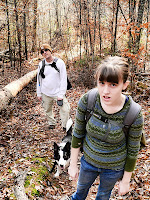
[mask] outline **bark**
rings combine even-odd
[[[12,54],[11,43],[11,39],[10,41],[11,38],[10,33],[10,29],[9,16],[8,5],[8,1],[6,0],[6,7],[7,19],[8,33],[8,41],[9,49],[9,53],[11,65],[12,68]]]
[[[116,39],[117,35],[117,30],[118,22],[118,18],[119,4],[119,0],[117,0],[117,5],[116,14],[115,23],[115,27],[114,40],[114,44],[113,53],[117,52],[116,51],[116,46],[117,42],[116,44],[117,38]]]
[[[141,34],[142,28],[140,28],[140,27],[142,23],[143,16],[145,3],[145,0],[141,0],[139,1],[138,12],[138,16],[136,25],[138,28],[137,30],[136,28],[136,33],[135,48],[135,53],[138,53],[139,48],[140,44]]]
[[[37,25],[37,0],[34,0],[34,15],[33,28],[33,45],[32,43],[33,47],[32,45],[32,51],[35,52],[36,50],[36,41],[37,35],[36,37]]]
[[[6,86],[1,90],[0,91],[0,111],[3,111],[1,110],[6,109],[8,104],[11,103],[12,99],[26,86],[27,86],[32,79],[36,76],[37,72],[37,70],[36,70],[29,72],[29,73],[17,80],[12,82]]]
[[[21,172],[20,172],[16,178],[15,183],[14,193],[17,199],[18,200],[28,200],[28,198],[25,192],[24,186],[24,182],[27,174],[28,172],[28,170],[26,170]]]
[[[99,2],[98,16],[99,22],[98,26],[99,30],[99,45],[100,55],[101,57],[102,43],[101,30],[101,0]]]
[[[28,60],[28,56],[27,53],[28,55],[27,50],[27,40],[26,27],[27,27],[26,20],[26,3],[25,1],[24,8],[24,14],[23,19],[24,17],[24,38],[25,50],[25,54],[26,60]]]
[[[21,52],[21,35],[19,25],[19,18],[17,8],[17,2],[18,1],[14,0],[15,9],[16,23],[17,34],[18,40],[19,50],[19,54],[20,64],[19,62],[20,66],[20,73],[21,71],[21,65],[22,61]]]

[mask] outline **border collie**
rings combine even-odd
[[[54,169],[57,164],[57,170],[54,176],[55,177],[59,177],[59,176],[63,171],[65,169],[69,166],[70,160],[71,147],[72,133],[72,123],[73,125],[72,119],[69,119],[66,125],[66,131],[67,135],[63,138],[60,144],[58,144],[54,142],[54,156],[55,162],[53,167],[51,171],[51,173]]]

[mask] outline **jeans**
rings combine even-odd
[[[100,182],[97,193],[96,200],[107,200],[110,198],[111,192],[115,184],[118,180],[122,178],[124,171],[124,169],[122,170],[117,171],[115,170],[98,168],[91,165],[92,164],[87,163],[84,157],[83,155],[81,159],[81,164],[78,182],[77,186],[77,190],[72,196],[72,200],[82,200],[86,199],[88,192],[91,186],[99,174],[100,178]]]

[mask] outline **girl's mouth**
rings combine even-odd
[[[103,98],[107,100],[108,99],[110,99],[110,97],[108,96],[103,96]]]

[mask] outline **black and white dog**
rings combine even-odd
[[[58,144],[54,142],[54,156],[55,162],[53,167],[51,171],[51,173],[54,169],[57,164],[57,170],[54,176],[55,177],[59,177],[59,176],[63,171],[65,169],[69,166],[70,160],[71,147],[72,133],[72,123],[73,125],[72,119],[69,119],[66,126],[66,131],[67,135],[63,138],[60,144]]]

